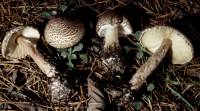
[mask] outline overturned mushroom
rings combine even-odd
[[[96,31],[99,36],[105,38],[104,41],[104,49],[108,51],[110,50],[114,50],[118,48],[119,46],[119,36],[124,36],[133,34],[132,33],[132,29],[130,24],[127,18],[123,16],[118,15],[116,12],[112,11],[109,11],[99,16],[96,27]]]
[[[52,18],[47,24],[45,28],[44,34],[46,42],[51,46],[57,48],[66,48],[71,47],[78,43],[82,38],[85,32],[83,24],[78,20],[67,19],[61,18]]]
[[[7,32],[2,43],[2,55],[4,58],[11,59],[20,59],[25,57],[28,55],[30,56],[39,67],[42,71],[44,73],[49,77],[53,77],[55,74],[56,73],[55,68],[54,66],[45,61],[43,57],[39,52],[36,47],[36,45],[40,37],[40,34],[37,29],[34,28],[29,26],[23,27],[25,26],[19,26]]]
[[[184,64],[190,61],[193,57],[193,47],[189,40],[186,38],[187,37],[177,30],[171,27],[167,26],[154,26],[156,27],[149,28],[143,31],[140,37],[140,41],[143,47],[150,51],[152,53],[153,53],[151,57],[147,60],[147,62],[140,67],[129,82],[130,82],[132,86],[131,88],[134,89],[138,89],[146,80],[148,76],[152,73],[162,60],[170,49],[171,51],[171,55],[172,63],[175,64]]]

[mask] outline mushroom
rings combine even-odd
[[[191,43],[186,37],[185,35],[184,35],[179,31],[171,27],[167,26],[156,26],[143,30],[140,37],[140,42],[144,48],[145,48],[151,52],[152,54],[150,58],[146,61],[146,63],[141,66],[133,76],[129,82],[130,83],[132,87],[130,88],[135,89],[137,89],[142,86],[142,85],[146,80],[147,78],[156,68],[165,56],[169,50],[171,51],[171,55],[172,63],[175,64],[185,64],[193,59],[193,47]]]
[[[99,37],[104,37],[104,44],[103,49],[101,53],[103,56],[99,59],[101,59],[100,61],[102,65],[102,66],[98,67],[104,72],[99,72],[102,74],[106,74],[110,75],[110,73],[113,74],[115,75],[114,76],[118,78],[121,77],[117,74],[121,74],[124,72],[125,68],[123,64],[123,62],[121,58],[121,52],[120,54],[121,48],[119,42],[119,37],[130,35],[132,35],[132,29],[130,24],[127,18],[124,16],[119,15],[117,12],[113,11],[109,11],[99,16],[96,27],[96,31]],[[111,76],[108,77],[113,77],[113,75]]]
[[[99,36],[101,37],[105,37],[104,42],[105,42],[104,47],[104,49],[108,51],[111,50],[111,51],[114,50],[118,49],[119,45],[119,36],[124,36],[131,35],[132,33],[132,29],[130,24],[127,18],[123,16],[118,15],[116,12],[112,11],[109,11],[99,16],[96,27],[96,31]]]
[[[52,18],[47,24],[45,28],[44,34],[46,42],[51,46],[55,48],[66,48],[71,47],[79,42],[82,38],[85,32],[85,30],[83,24],[78,20],[67,19],[61,18]]]
[[[2,56],[7,59],[12,59],[10,60],[25,58],[23,57],[30,56],[39,67],[42,71],[44,73],[49,77],[53,77],[55,75],[56,71],[55,72],[55,67],[44,60],[44,58],[37,49],[36,46],[37,43],[40,37],[40,34],[38,30],[30,26],[19,26],[7,32],[3,40],[2,45]]]
[[[44,34],[45,40],[49,45],[55,48],[68,48],[73,46],[79,42],[81,40],[85,33],[84,25],[81,22],[81,21],[74,19],[73,20],[68,18],[69,19],[62,18],[58,17],[60,18],[54,18],[50,20],[47,24],[45,28]],[[70,92],[70,89],[62,82],[61,82],[60,78],[52,78],[52,79],[49,86],[53,102],[54,101],[56,101],[65,100]]]

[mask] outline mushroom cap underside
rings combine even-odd
[[[96,27],[96,31],[97,33],[100,37],[104,37],[105,35],[105,30],[109,29],[109,27],[118,27],[119,31],[119,35],[122,36],[132,34],[132,28],[130,24],[130,23],[126,17],[122,16],[121,16],[114,11],[109,11],[99,16]]]
[[[39,32],[35,29],[31,27],[27,26],[26,27],[24,26],[21,26],[14,28],[7,32],[3,40],[2,45],[2,55],[4,58],[11,59],[19,59],[23,58],[27,56],[27,54],[25,50],[25,47],[24,46],[17,43],[17,41],[18,37],[22,37],[27,39],[33,42],[37,43],[38,40],[40,36]]]
[[[79,20],[75,20],[60,18],[53,18],[55,19],[51,19],[47,24],[45,28],[44,34],[46,42],[51,46],[57,48],[66,48],[71,47],[78,43],[81,40],[85,33],[84,25]]]
[[[155,27],[144,29],[146,30],[142,31],[140,38],[140,41],[143,47],[150,51],[151,53],[155,53],[156,50],[161,46],[162,40],[167,38],[171,40],[172,42],[171,50],[172,54],[172,63],[175,64],[184,64],[190,61],[193,57],[193,47],[191,43],[186,37],[185,35],[184,35],[179,31],[171,27],[167,26],[155,26]]]

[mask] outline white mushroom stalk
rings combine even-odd
[[[143,31],[140,38],[140,41],[143,46],[144,47],[148,49],[151,53],[153,53],[151,57],[146,61],[146,63],[141,66],[133,76],[129,82],[131,85],[131,89],[137,89],[141,87],[146,80],[149,75],[154,71],[166,55],[169,50],[171,49],[172,55],[171,53],[172,63],[175,64],[184,64],[190,61],[193,57],[193,49],[192,45],[188,39],[180,32],[170,27],[164,26],[155,26],[157,27],[150,28]]]
[[[171,44],[171,40],[167,39],[164,39],[162,43],[162,44],[159,49],[157,49],[155,53],[144,63],[146,64],[144,64],[139,68],[130,81],[131,85],[132,85],[131,88],[132,89],[137,89],[142,86],[142,85],[146,80],[147,78],[152,72],[153,71],[155,70],[165,56],[167,54],[168,50],[170,47],[172,43]]]
[[[8,59],[19,59],[23,58],[27,56],[30,56],[38,66],[44,74],[46,74],[47,77],[54,77],[57,72],[56,71],[54,66],[47,62],[38,50],[37,51],[36,45],[40,37],[39,31],[33,27],[27,26],[25,27],[21,26],[13,29],[6,33],[6,35],[2,43],[2,56]]]
[[[106,31],[105,29],[105,37],[104,42],[105,40],[104,49],[106,50],[112,48],[119,47],[119,43],[118,32],[118,27],[116,26],[106,26],[108,27]]]
[[[19,37],[17,40],[18,44],[23,45],[21,46],[25,47],[25,50],[28,56],[30,56],[33,60],[38,66],[43,73],[46,74],[47,77],[54,77],[57,72],[55,71],[55,67],[46,61],[45,60],[43,56],[41,54],[37,49],[35,44],[34,44],[28,40],[22,37]]]

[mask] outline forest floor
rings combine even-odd
[[[104,95],[100,100],[104,100],[103,107],[104,110],[113,111],[135,111],[139,110],[144,111],[148,110],[151,111],[157,110],[162,111],[193,111],[200,110],[200,38],[200,4],[199,0],[151,0],[151,3],[147,0],[61,0],[43,0],[39,1],[35,0],[0,0],[0,41],[2,41],[7,31],[17,26],[30,25],[37,27],[42,35],[37,47],[42,54],[48,61],[57,66],[60,71],[59,77],[64,81],[67,81],[67,86],[71,91],[66,100],[61,102],[52,101],[49,91],[49,85],[50,79],[45,76],[30,57],[18,60],[7,60],[0,55],[0,110],[16,111],[45,111],[49,110],[68,111],[85,111],[88,107],[88,103],[91,99],[88,96],[88,87],[92,88],[98,92],[100,88]],[[135,72],[147,59],[150,56],[144,52],[140,52],[140,47],[134,45],[129,41],[137,41],[133,36],[128,39],[124,38],[120,38],[120,44],[124,52],[125,70],[124,79],[120,80],[107,81],[103,81],[102,84],[98,84],[98,79],[92,78],[93,82],[87,80],[93,76],[93,70],[99,65],[95,62],[100,56],[98,52],[101,50],[103,41],[96,33],[95,29],[98,16],[109,10],[115,10],[127,17],[133,27],[134,33],[142,30],[148,27],[158,25],[168,25],[177,29],[184,33],[192,43],[194,48],[194,57],[192,61],[184,65],[173,65],[166,57],[159,66],[147,80],[147,81],[139,90],[135,91],[130,90],[130,85],[128,81]],[[68,49],[59,50],[51,47],[45,43],[43,34],[45,26],[48,21],[53,16],[73,16],[81,20],[84,24],[86,33],[80,43],[70,49],[74,51],[75,58],[70,59]],[[94,85],[97,84],[98,88]]]

